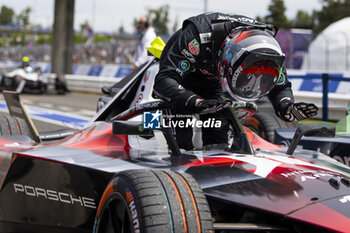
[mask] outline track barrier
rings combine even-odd
[[[300,70],[287,70],[288,78],[292,83],[292,87],[296,101],[314,102],[321,110],[318,118],[326,121],[331,120],[338,120],[345,116],[350,100],[350,72],[340,73],[333,73],[311,72]],[[90,65],[82,64],[82,65],[73,65],[73,74],[67,74],[65,77],[69,89],[73,91],[96,93],[101,93],[101,87],[105,86],[109,86],[119,81],[124,77],[131,72],[131,65]],[[51,65],[47,63],[37,63],[34,65],[41,67],[42,73],[50,73]],[[15,67],[16,63],[2,63],[0,65],[0,71],[6,70],[10,66]]]

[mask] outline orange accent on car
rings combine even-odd
[[[107,198],[109,194],[113,192],[113,181],[111,181],[107,186],[101,198],[97,211],[97,217],[99,217],[102,209],[102,207]]]
[[[200,222],[199,215],[197,207],[192,191],[189,186],[186,180],[181,176],[179,177],[182,179],[188,190],[193,204],[195,210],[196,218],[198,229],[198,233],[201,233],[201,227]]]
[[[14,118],[14,120],[16,124],[17,130],[19,135],[21,135],[21,133],[19,125],[17,118]]]
[[[178,203],[180,204],[182,215],[183,220],[184,224],[184,229],[186,233],[188,232],[187,225],[187,224],[184,208],[183,204],[179,191],[176,186],[174,182],[170,176],[164,172],[163,172],[168,178],[173,186],[179,201]]]
[[[283,147],[269,142],[265,140],[256,134],[250,129],[247,127],[243,126],[243,128],[245,131],[248,137],[248,138],[252,145],[254,149],[261,149],[272,150],[281,148]]]

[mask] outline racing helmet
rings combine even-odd
[[[29,66],[30,58],[28,56],[24,56],[22,59],[22,67],[26,67]]]
[[[259,29],[247,29],[244,28],[233,31],[224,41],[218,53],[217,63],[218,65],[218,73],[223,90],[227,97],[234,100],[248,101],[254,101],[263,96],[267,95],[270,91],[277,83],[281,83],[285,78],[281,71],[283,66],[285,57],[278,43],[270,32]]]
[[[22,62],[27,62],[27,64],[30,60],[28,56],[24,56],[22,59]]]

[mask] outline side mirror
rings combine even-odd
[[[303,124],[299,125],[296,131],[288,149],[286,153],[286,154],[291,155],[292,155],[298,144],[303,136],[308,136],[329,137],[334,137],[335,135],[335,127],[336,126],[327,124],[316,123],[314,124]]]
[[[148,129],[144,129],[143,124],[142,122],[135,121],[131,121],[115,120],[117,121],[113,121],[112,130],[113,134],[126,135],[138,135],[147,139],[148,139],[154,136],[153,131]]]

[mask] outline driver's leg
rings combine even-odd
[[[176,139],[179,146],[179,148],[181,148],[187,150],[192,150],[194,147],[192,142],[193,132],[191,127],[176,127],[175,129],[176,135]],[[179,122],[177,121],[182,121],[186,122],[190,117],[189,121],[191,119],[191,115],[188,117],[176,117],[172,119],[173,120]],[[185,115],[180,113],[175,113],[175,116],[177,115],[176,114],[183,115]]]
[[[203,122],[208,120],[209,118],[212,123],[212,127],[206,128],[208,127],[202,127],[202,136],[203,146],[213,144],[224,144],[228,143],[228,139],[229,123],[221,113],[215,113],[211,114],[201,115],[200,118]],[[222,123],[218,123],[218,121],[220,122]],[[220,127],[216,127],[220,125]]]

